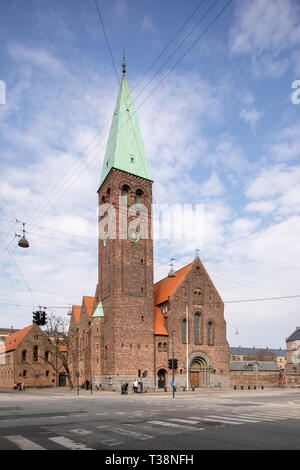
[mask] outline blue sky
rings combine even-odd
[[[196,44],[196,40],[225,5],[225,1],[169,1],[101,0],[100,6],[115,63],[120,77],[123,48],[126,53],[128,83],[136,108],[153,178],[155,203],[198,203],[203,205],[205,237],[200,247],[200,255],[224,301],[299,294],[300,202],[300,105],[292,104],[292,82],[300,78],[300,4],[293,0],[234,0]],[[4,199],[0,199],[0,326],[24,327],[31,322],[33,305],[64,306],[81,303],[82,295],[94,295],[97,275],[97,244],[96,237],[97,199],[96,195],[110,122],[119,87],[94,0],[31,1],[3,0],[1,6],[0,51],[0,79],[6,83],[6,105],[0,105],[0,193]],[[299,323],[299,298],[224,305],[230,345],[284,347],[286,338]],[[155,280],[167,275],[170,256],[176,258],[175,266],[179,268],[193,259],[198,240],[155,243]],[[21,224],[15,224],[15,217],[25,222],[31,244],[30,250],[19,250],[12,231],[20,232]],[[190,16],[190,20],[146,76],[143,75]],[[29,305],[24,307],[8,305],[10,303]],[[185,53],[184,58],[171,70],[174,65]],[[201,18],[210,8],[207,15],[199,25]],[[10,255],[2,246],[9,246]],[[235,336],[236,326],[241,334]],[[179,48],[180,42],[191,33]]]

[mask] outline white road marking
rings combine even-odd
[[[46,450],[45,448],[24,437],[20,435],[12,435],[10,436],[5,436],[5,438],[9,440],[13,443],[17,445],[21,450]]]
[[[225,424],[239,425],[244,424],[240,421],[235,421],[218,418],[212,419],[214,418],[203,418],[203,421],[206,422],[213,422]]]
[[[264,414],[256,414],[250,415],[244,414],[240,414],[239,417],[244,418],[248,418],[259,419],[261,421],[273,421],[277,419],[275,418],[267,417],[266,418]]]
[[[122,441],[118,441],[114,439],[109,439],[102,441],[102,445],[103,444],[110,447],[123,444],[123,442]]]
[[[236,417],[230,416],[221,416],[209,415],[208,418],[212,418],[214,419],[218,418],[225,419],[229,421],[239,421],[251,423],[251,422],[254,423],[260,422],[258,420],[245,418],[241,418],[237,415]]]
[[[56,436],[58,437],[53,437],[48,439],[62,446],[72,450],[94,450],[96,449],[89,448],[85,446],[85,445],[81,443],[77,443],[66,437],[60,436]]]
[[[173,423],[169,422],[159,421],[147,421],[147,423],[162,426],[176,428],[180,428],[185,430],[194,431],[199,431],[204,429],[202,428],[197,428],[190,426],[178,424]]]
[[[69,431],[80,435],[86,435],[91,433],[92,432],[84,429],[78,428],[80,429],[74,429]]]
[[[53,419],[62,418],[66,418],[66,416],[65,415],[61,415],[59,416],[52,416]]]
[[[169,419],[168,421],[172,421],[173,423],[173,421],[185,424],[198,424],[200,420],[194,421],[196,420],[188,419],[172,418],[173,419]]]
[[[154,437],[144,434],[139,433],[141,432],[136,432],[131,430],[115,426],[109,426],[103,425],[105,426],[97,426],[97,428],[101,429],[105,429],[109,431],[109,432],[116,433],[138,439],[139,440],[146,440],[151,439]]]

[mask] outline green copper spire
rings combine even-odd
[[[102,302],[100,301],[97,307],[94,312],[93,316],[92,316],[93,318],[98,317],[104,317],[104,313],[103,309]]]
[[[130,95],[125,75],[126,67],[125,61],[123,59],[123,76],[115,108],[109,136],[101,175],[100,186],[112,168],[118,169],[149,180],[151,179],[147,158],[138,122],[133,104]]]

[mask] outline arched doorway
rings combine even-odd
[[[190,386],[195,388],[200,387],[205,388],[209,387],[210,379],[210,369],[209,365],[204,357],[200,356],[195,356],[191,361],[189,369]]]
[[[157,374],[158,378],[158,388],[165,388],[166,384],[166,379],[167,371],[164,369],[160,369]]]
[[[59,373],[59,387],[63,387],[66,386],[66,374],[64,373]]]

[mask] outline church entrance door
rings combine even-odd
[[[191,371],[190,374],[190,386],[193,387],[199,387],[199,372],[197,371]]]
[[[209,387],[210,379],[210,370],[206,361],[203,357],[199,356],[193,358],[189,368],[190,370],[190,386],[195,388],[198,387],[207,388]]]

